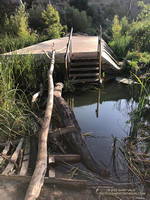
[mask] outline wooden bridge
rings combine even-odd
[[[98,36],[89,36],[79,35],[73,36],[73,30],[72,28],[69,37],[64,37],[59,39],[55,39],[47,41],[34,45],[19,50],[12,52],[4,54],[9,55],[16,54],[23,55],[27,54],[42,55],[46,52],[51,52],[54,46],[56,53],[56,63],[64,63],[66,70],[66,77],[73,83],[94,82],[101,81],[102,77],[102,72],[110,70],[120,70],[118,63],[113,56],[113,52],[107,44],[102,38],[102,33],[101,29]]]

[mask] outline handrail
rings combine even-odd
[[[68,80],[68,73],[69,69],[68,66],[70,65],[72,52],[72,40],[73,28],[71,28],[71,30],[68,41],[67,46],[66,52],[65,55],[65,65],[67,78]]]
[[[102,83],[102,28],[100,24],[100,26],[98,38],[98,52],[99,66],[99,83]]]

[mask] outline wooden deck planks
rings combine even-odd
[[[21,138],[19,144],[18,144],[16,149],[11,158],[8,164],[2,173],[2,175],[6,175],[13,174],[10,172],[13,172],[14,167],[19,155],[21,149],[23,144],[24,140],[25,139]]]

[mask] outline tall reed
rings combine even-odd
[[[19,136],[24,136],[34,132],[32,129],[34,123],[32,110],[31,105],[29,101],[33,92],[35,92],[38,87],[39,78],[41,77],[37,75],[42,73],[39,71],[33,56],[19,56],[15,55],[10,57],[0,57],[0,134],[1,140],[11,138],[15,138]]]

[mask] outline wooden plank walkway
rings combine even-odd
[[[30,151],[30,141],[29,137],[28,139],[21,138],[17,143],[11,142],[7,142],[0,153],[0,175],[13,176],[11,175],[23,176],[32,175],[32,172],[30,172],[32,167],[31,165],[34,164],[29,162],[31,158]],[[48,164],[47,175],[45,176],[51,177],[55,177],[55,168],[52,166],[54,165],[64,163],[76,163],[80,162],[81,158],[80,155],[76,154],[52,154],[48,156]],[[53,173],[53,174],[51,173],[52,171]]]
[[[54,44],[54,47],[56,51],[56,63],[64,63],[64,58],[66,51],[68,41],[68,37],[64,37],[59,39],[54,39],[46,41],[27,47],[8,53],[3,54],[6,55],[11,55],[15,54],[20,55],[26,55],[30,54],[37,55],[44,55],[46,51],[47,52],[51,52]],[[84,58],[82,59],[93,58],[97,58],[98,42],[98,36],[87,36],[80,35],[76,36],[73,36],[72,39],[72,59],[77,59]],[[116,62],[111,55],[109,58],[108,53],[106,53],[106,43],[103,39],[102,41],[102,54],[103,62],[108,62],[108,64],[113,66],[115,70],[116,69],[118,70],[120,69]]]

